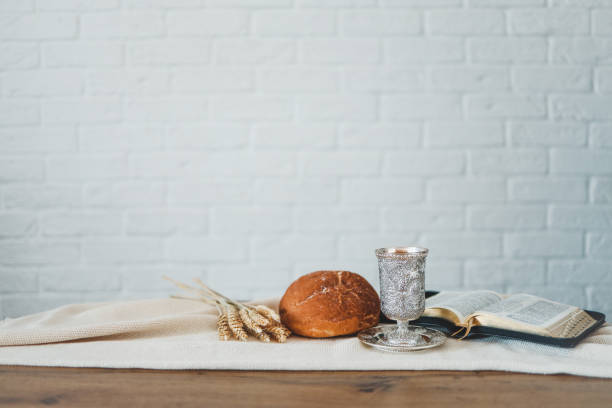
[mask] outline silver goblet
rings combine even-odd
[[[439,331],[408,324],[410,321],[418,319],[425,310],[425,291],[424,284],[426,257],[429,249],[417,247],[395,247],[393,248],[380,248],[375,251],[378,259],[380,282],[381,308],[383,313],[387,318],[398,321],[395,326],[383,325],[362,331],[359,336],[360,340],[369,345],[387,351],[409,351],[433,347],[443,344],[446,339],[445,335]]]

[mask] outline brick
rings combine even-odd
[[[500,174],[545,173],[548,168],[548,152],[544,150],[512,149],[514,150],[501,149],[497,150],[488,149],[484,150],[471,150],[468,155],[469,161],[469,166],[472,173],[477,174],[487,175],[499,173]]]
[[[10,242],[0,242],[0,264],[9,265],[38,265],[57,264],[74,263],[79,261],[79,245],[75,243],[55,243],[33,242],[12,243]]]
[[[425,279],[425,286],[426,290],[457,290],[463,286],[463,270],[462,261],[438,259],[435,256],[427,259]]]
[[[111,12],[88,14],[82,14],[80,17],[80,33],[83,38],[102,39],[127,38],[142,38],[162,36],[165,32],[163,14],[159,12],[140,11],[127,13]],[[169,25],[171,26],[171,18],[169,15]]]
[[[229,7],[244,8],[265,8],[269,7],[273,8],[282,7],[292,7],[292,0],[210,0],[207,5],[211,7],[216,7],[225,8]]]
[[[374,64],[379,62],[381,57],[381,51],[379,41],[372,39],[308,39],[302,40],[301,47],[301,55],[303,62],[315,64]]]
[[[127,212],[126,225],[126,231],[128,235],[151,235],[156,236],[179,235],[199,235],[206,234],[208,230],[208,214],[206,211],[160,210],[150,210],[146,211],[138,210]]]
[[[534,232],[506,233],[504,237],[504,255],[512,257],[543,257],[560,257],[564,258],[571,257],[581,257],[583,254],[583,240],[582,233],[566,232],[556,232],[549,231],[545,232]]]
[[[37,219],[35,214],[4,212],[0,216],[0,238],[26,237],[35,235],[37,233],[38,227]]]
[[[440,67],[430,69],[430,81],[433,89],[445,91],[462,91],[473,92],[484,91],[507,90],[510,85],[510,78],[507,68],[478,68],[446,67]]]
[[[458,203],[465,202],[502,202],[506,199],[505,183],[501,180],[494,179],[468,180],[458,178],[450,179],[434,179],[427,182],[427,196],[429,201],[436,202]]]
[[[597,175],[608,174],[612,173],[612,152],[599,150],[583,149],[559,149],[551,149],[551,170],[553,173],[568,174],[576,174]]]
[[[545,62],[547,59],[547,52],[548,46],[545,38],[516,38],[492,37],[490,38],[476,38],[468,40],[468,48],[471,61],[487,63],[530,62]]]
[[[84,79],[82,74],[74,71],[54,70],[49,71],[6,72],[2,77],[4,82],[3,93],[9,96],[23,96],[27,97],[44,96],[53,96],[76,95],[82,94],[84,89]]]
[[[571,38],[553,38],[551,41],[551,62],[557,64],[588,64],[599,65],[612,63],[612,39],[600,38],[577,37]]]
[[[22,69],[33,68],[39,65],[39,48],[37,44],[21,44],[4,42],[0,44],[0,69],[6,70],[13,69]]]
[[[340,208],[316,206],[312,207],[301,208],[296,211],[296,229],[297,233],[329,232],[345,233],[358,232],[377,231],[380,224],[379,215],[379,211],[374,208]]]
[[[608,311],[612,310],[612,303],[609,294],[612,289],[612,285],[602,286],[604,285],[599,285],[588,289],[589,303],[589,310],[601,310]]]
[[[327,149],[335,146],[336,132],[334,125],[301,125],[288,124],[270,125],[262,124],[255,127],[253,134],[253,143],[255,147],[262,148],[284,148],[291,149],[301,147],[312,149]]]
[[[291,179],[265,178],[261,178],[256,181],[254,188],[254,199],[256,203],[265,204],[296,203],[304,204],[317,203],[324,204],[335,203],[338,199],[338,189],[337,182],[326,178],[320,179],[312,178],[296,180]]]
[[[506,95],[476,95],[467,97],[467,108],[468,116],[474,118],[506,118],[523,117],[532,118],[545,117],[547,114],[547,106],[545,98],[538,96]]]
[[[20,125],[35,124],[39,122],[40,118],[40,111],[38,103],[34,102],[15,100],[5,100],[0,102],[0,125]]]
[[[404,153],[387,153],[385,156],[385,165],[383,171],[385,174],[396,175],[417,175],[440,174],[444,175],[453,174],[459,174],[465,172],[465,155],[461,152],[449,152],[421,151],[414,150]]]
[[[147,293],[160,291],[166,294],[176,290],[176,285],[160,278],[163,276],[171,276],[175,279],[183,282],[187,282],[196,277],[201,279],[206,282],[207,278],[207,271],[204,271],[200,266],[190,265],[178,265],[174,264],[173,266],[145,266],[131,265],[122,268],[122,274],[121,278],[122,288],[130,293],[137,292],[142,292]]]
[[[354,91],[386,91],[391,92],[420,90],[424,90],[426,82],[425,77],[425,70],[421,68],[408,69],[390,68],[381,69],[348,69],[345,73],[345,80],[347,88]]]
[[[10,317],[15,318],[34,313],[38,313],[66,305],[68,303],[78,303],[83,302],[82,296],[75,294],[70,295],[64,294],[19,294],[3,296],[1,300],[1,309],[6,317]]]
[[[36,0],[37,8],[41,10],[51,10],[55,11],[57,10],[72,11],[95,10],[101,10],[114,9],[119,7],[119,0]]]
[[[214,118],[222,120],[290,120],[293,116],[294,106],[291,98],[286,97],[268,96],[251,95],[247,96],[224,96],[213,99],[212,106]]]
[[[201,36],[232,35],[247,34],[249,25],[248,13],[244,11],[234,10],[216,10],[196,11],[192,10],[186,11],[171,11],[167,13],[166,20],[169,36]]]
[[[7,269],[0,269],[0,279],[2,282],[2,287],[0,287],[0,293],[5,293],[9,294],[13,293],[32,292],[38,291],[38,275],[36,270],[11,267]]]
[[[608,108],[612,102],[612,97],[607,96],[585,95],[561,95],[551,97],[552,116],[556,119],[562,119],[577,120],[579,121],[586,120],[612,119],[612,111]]]
[[[295,62],[296,58],[296,45],[293,41],[281,39],[221,39],[216,42],[215,60],[218,64],[225,65],[254,65],[283,64]]]
[[[608,10],[594,10],[592,13],[592,17],[593,33],[597,35],[612,35],[612,11]]]
[[[5,208],[13,209],[17,208],[22,209],[49,209],[67,207],[77,207],[81,205],[81,190],[79,186],[65,185],[36,185],[28,186],[14,185],[12,186],[5,186],[3,190],[4,204]]]
[[[379,248],[396,246],[401,245],[409,245],[416,241],[416,234],[405,233],[399,234],[384,234],[362,233],[354,233],[352,234],[343,234],[339,240],[339,259],[344,260],[365,260],[372,261],[374,266],[376,261],[375,254],[375,249]]]
[[[437,95],[421,94],[423,95],[399,96],[383,96],[382,101],[382,107],[383,117],[390,120],[440,119],[454,119],[462,117],[462,106],[460,97],[453,95]]]
[[[5,40],[34,40],[65,39],[74,38],[77,33],[77,19],[75,15],[62,13],[49,13],[27,14],[24,13],[20,14],[12,14],[0,15],[0,39]]]
[[[90,67],[97,66],[110,67],[122,65],[124,60],[123,53],[123,46],[118,43],[90,42],[75,43],[69,42],[63,42],[61,43],[46,43],[42,44],[42,54],[46,66],[51,67]]]
[[[334,70],[285,68],[281,69],[265,69],[261,70],[258,78],[258,87],[265,91],[276,92],[287,92],[302,91],[306,92],[329,91],[334,91],[338,89],[340,81],[338,73]]]
[[[390,204],[411,203],[421,201],[424,199],[423,182],[419,180],[402,178],[402,179],[391,180],[387,179],[383,180],[369,180],[365,179],[349,180],[342,181],[342,202],[353,205],[372,204]]]
[[[5,12],[22,12],[33,11],[34,7],[33,0],[5,0],[0,6],[0,12],[4,13]]]
[[[342,13],[340,17],[340,29],[341,33],[347,36],[376,36],[417,34],[422,32],[422,18],[420,13],[411,11],[377,11],[370,10],[366,11],[347,11]]]
[[[601,284],[612,284],[612,264],[608,261],[582,260],[551,260],[548,264],[548,281],[554,284],[567,284],[571,285],[580,284],[590,284],[594,282]]]
[[[590,190],[590,201],[594,203],[612,203],[612,179],[608,178],[601,178],[597,177],[591,179]]]
[[[467,260],[465,266],[465,277],[467,286],[477,288],[488,288],[487,285],[500,286],[505,286],[519,283],[522,285],[538,285],[546,283],[546,270],[545,265],[542,261],[528,260]]]
[[[248,129],[246,126],[234,125],[201,125],[176,125],[168,128],[164,144],[165,147],[175,149],[232,149],[242,147],[248,145]]]
[[[162,183],[152,183],[140,181],[125,181],[117,183],[95,183],[87,184],[84,189],[84,201],[87,206],[98,207],[152,207],[158,207],[164,203],[165,199],[164,187]]]
[[[213,69],[204,68],[196,70],[188,69],[173,70],[172,75],[172,89],[176,91],[187,93],[200,93],[208,91],[240,91],[251,90],[253,87],[252,73],[248,70],[242,69]]]
[[[583,229],[595,230],[600,229],[608,229],[612,228],[612,206],[569,206],[553,205],[550,209],[549,224],[551,227],[558,228]]]
[[[252,195],[252,191],[251,183],[247,181],[228,180],[224,181],[203,181],[199,181],[170,183],[168,187],[169,202],[172,204],[185,205],[198,205],[209,203],[241,204],[249,201]]]
[[[469,0],[468,5],[470,7],[496,8],[501,8],[521,6],[541,6],[546,4],[546,0],[496,0],[494,3],[489,0]]]
[[[584,125],[575,123],[528,122],[511,122],[508,128],[511,144],[515,146],[540,147],[561,146],[584,146],[586,142],[586,130]]]
[[[275,11],[259,11],[254,14],[254,31],[256,35],[281,37],[284,36],[307,36],[330,35],[334,34],[336,30],[334,13],[326,11]]]
[[[408,231],[406,232],[439,230],[444,231],[460,230],[464,228],[464,211],[461,207],[451,206],[404,206],[400,207],[392,207],[383,209],[383,231]]]
[[[371,125],[369,124],[361,125],[352,124],[341,127],[338,145],[344,148],[368,149],[395,148],[407,148],[420,146],[421,141],[421,127],[417,124],[393,125]]]
[[[399,39],[390,39],[385,41],[385,58],[389,63],[399,65],[421,63],[436,63],[457,62],[465,60],[463,40],[456,38],[403,38]]]
[[[542,229],[546,227],[546,208],[543,206],[517,206],[515,205],[509,206],[474,205],[476,206],[469,206],[467,212],[468,225],[473,229],[477,230],[496,229],[504,230],[523,229]]]
[[[234,207],[224,206],[214,208],[212,212],[212,230],[214,234],[229,234],[264,233],[286,232],[291,230],[292,222],[292,218],[291,209],[286,207]]]
[[[195,121],[205,119],[208,114],[208,103],[206,99],[195,97],[161,97],[159,98],[143,99],[139,98],[129,99],[125,104],[125,119],[133,121]]]
[[[595,88],[598,92],[603,93],[612,93],[612,69],[606,68],[596,68],[595,71],[596,78],[595,79]]]
[[[376,153],[364,152],[301,152],[300,157],[301,167],[305,175],[313,176],[330,175],[374,175],[379,173],[380,161],[380,155]]]
[[[607,232],[597,233],[592,233],[588,232],[586,236],[586,243],[587,253],[589,257],[600,258],[612,258],[612,234]],[[609,216],[609,211],[607,215]]]
[[[45,127],[44,128],[34,127],[4,128],[0,130],[0,152],[4,154],[7,153],[15,153],[26,154],[30,153],[59,152],[76,151],[77,142],[75,132],[72,127]]]
[[[105,291],[119,291],[121,288],[121,283],[120,274],[105,268],[77,267],[79,268],[57,268],[47,269],[40,273],[40,287],[41,291],[50,292],[82,292]]]
[[[96,123],[113,122],[121,119],[122,115],[121,103],[115,98],[71,98],[73,99],[49,100],[44,100],[41,102],[42,114],[42,121],[45,123],[61,124],[88,123]]]
[[[13,159],[0,159],[0,181],[4,182],[21,181],[42,181],[44,174],[44,162],[40,159],[26,159],[17,158]]]
[[[256,266],[247,268],[243,265],[216,265],[210,268],[209,275],[208,284],[223,293],[238,299],[260,299],[274,294],[283,292],[291,283],[290,276],[290,267],[273,262],[258,262]],[[227,276],[235,277],[232,281],[227,280]]]
[[[562,91],[566,92],[573,91],[590,91],[592,82],[590,69],[579,68],[559,67],[534,68],[528,67],[518,67],[513,69],[513,84],[515,89],[521,91],[540,91],[544,92],[551,91]]]
[[[428,11],[426,14],[426,22],[429,33],[436,35],[471,35],[494,34],[503,34],[505,30],[505,22],[504,13],[499,11],[483,10],[470,10],[466,11],[452,10]]]
[[[298,0],[298,6],[302,8],[358,8],[376,6],[376,0]]]
[[[90,72],[87,79],[88,91],[93,94],[124,94],[153,95],[167,93],[170,89],[169,80],[169,76],[165,70],[135,69],[136,70],[114,70],[96,71]]]
[[[585,202],[587,194],[587,184],[584,179],[578,178],[548,178],[536,177],[534,178],[511,178],[508,183],[509,187],[509,197],[512,201],[535,202]]]
[[[133,263],[158,262],[163,259],[162,243],[160,239],[138,238],[107,238],[105,239],[93,239],[83,241],[81,249],[83,260],[86,264],[114,264]]]
[[[308,120],[325,121],[333,120],[364,121],[375,120],[377,116],[377,101],[375,97],[369,96],[351,96],[337,95],[329,96],[303,96],[298,98],[298,110],[300,118]]]
[[[504,144],[504,129],[501,123],[446,122],[429,122],[425,130],[425,145],[429,147],[448,147],[481,146],[486,147],[493,146],[500,146]]]
[[[539,34],[543,35],[576,34],[588,34],[589,30],[589,14],[586,10],[538,9],[527,9],[523,10],[510,10],[508,14],[509,31],[515,34],[530,35]]]
[[[294,153],[235,151],[237,152],[216,152],[208,154],[183,154],[167,153],[135,156],[132,161],[132,173],[138,177],[154,178],[165,177],[204,176],[208,177],[223,176],[239,176],[246,177],[255,174],[262,176],[270,175],[279,176],[287,176],[295,174],[295,157]],[[232,167],[227,165],[233,163]]]
[[[94,180],[117,179],[127,176],[127,163],[125,157],[118,155],[107,155],[105,156],[77,156],[73,157],[67,156],[60,157],[56,156],[52,157],[47,160],[47,178],[50,180]]]
[[[102,151],[113,151],[117,152],[134,151],[142,151],[160,149],[162,142],[163,130],[160,126],[148,125],[115,124],[111,125],[91,125],[79,126],[79,146],[80,150],[89,152]]]
[[[271,235],[269,236],[255,236],[252,240],[252,258],[258,261],[272,261],[278,259],[280,253],[284,257],[298,261],[307,260],[330,260],[334,258],[335,250],[334,238],[324,236],[317,236]]]
[[[149,40],[137,42],[130,45],[128,49],[128,60],[130,64],[139,66],[160,65],[191,65],[206,64],[210,62],[211,58],[211,40],[198,38],[187,41],[175,39],[169,39]]]
[[[244,238],[230,237],[217,238],[209,237],[196,238],[196,237],[177,237],[166,240],[165,253],[166,258],[173,261],[185,263],[194,262],[200,262],[221,261],[229,263],[246,260],[248,249],[248,243]]]
[[[122,215],[117,213],[97,212],[70,211],[68,212],[50,213],[42,215],[41,222],[41,230],[43,235],[50,236],[85,236],[108,235],[115,235],[121,233],[122,227]]]
[[[499,257],[501,254],[501,235],[494,233],[446,233],[424,233],[419,241],[420,244],[430,248],[435,248],[435,251],[444,254],[444,258],[464,258]]]
[[[390,8],[421,7],[425,7],[429,8],[438,7],[459,6],[463,2],[460,0],[382,0],[382,6]]]

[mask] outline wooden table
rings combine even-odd
[[[0,366],[0,406],[23,407],[50,405],[72,407],[100,406],[113,407],[189,406],[208,407],[292,407],[333,406],[422,407],[447,407],[463,406],[492,408],[509,406],[526,407],[612,407],[612,380],[564,375],[536,375],[500,372],[422,371],[319,372],[186,370],[172,371],[129,369],[65,368]]]

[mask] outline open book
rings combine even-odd
[[[484,326],[549,337],[560,338],[570,338],[578,336],[598,323],[591,315],[575,306],[570,306],[527,294],[501,295],[492,291],[484,290],[465,292],[442,292],[426,299],[426,309],[422,316],[441,318],[447,320],[464,329],[464,334],[467,335],[472,327],[479,326]]]

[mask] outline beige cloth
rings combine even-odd
[[[519,341],[493,338],[458,341],[450,338],[443,347],[417,352],[400,354],[382,353],[362,345],[356,337],[317,340],[291,337],[286,344],[264,343],[253,340],[245,343],[233,341],[223,342],[216,339],[216,309],[202,303],[184,300],[158,299],[150,300],[69,305],[45,312],[0,322],[0,350],[0,364],[85,367],[175,369],[318,370],[496,370],[532,373],[566,373],[578,375],[612,378],[612,326],[602,327],[572,350]],[[271,300],[263,303],[273,306],[277,301]]]

